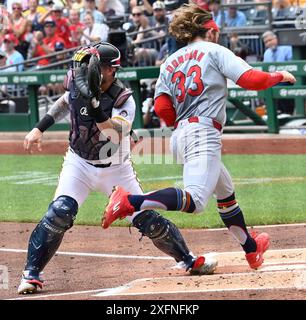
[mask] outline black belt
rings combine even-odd
[[[97,168],[105,168],[110,167],[112,163],[111,162],[106,164],[93,164],[89,162],[85,162],[88,164],[93,166]]]
[[[89,162],[86,161],[86,163],[95,167],[100,168],[106,168],[111,166],[112,162],[105,164],[93,164]],[[70,146],[69,148],[72,153],[76,153]]]

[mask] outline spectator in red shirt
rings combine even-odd
[[[70,40],[71,36],[69,26],[69,21],[67,18],[63,17],[63,13],[64,7],[61,3],[55,3],[50,10],[46,13],[42,19],[43,21],[47,21],[47,19],[51,14],[51,20],[53,20],[56,24],[56,33],[60,38],[64,39],[64,43],[66,48],[70,48],[71,44]]]
[[[30,55],[28,58],[40,57],[55,52],[55,45],[60,42],[65,45],[65,41],[60,37],[56,33],[56,23],[52,20],[47,20],[44,24],[44,28],[45,38],[41,31],[35,31],[33,39],[31,45]],[[50,59],[44,58],[38,61],[38,66],[46,65],[50,64]]]
[[[71,37],[70,36],[71,47],[76,47],[80,45],[81,43],[81,38],[83,34],[83,29],[84,31],[85,26],[84,24],[80,22],[80,14],[78,10],[72,9],[69,12],[69,26]]]

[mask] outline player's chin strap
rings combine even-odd
[[[160,250],[166,254],[174,258],[177,262],[184,261],[187,267],[192,265],[194,261],[194,257],[190,253],[190,251],[187,246],[182,235],[178,229],[173,223],[162,216],[157,212],[153,210],[145,210],[138,214],[133,220],[133,224],[139,231],[142,235],[150,238],[155,246]]]

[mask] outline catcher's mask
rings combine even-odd
[[[73,68],[77,68],[83,63],[89,63],[89,58],[90,60],[91,55],[96,55],[100,61],[101,66],[108,66],[118,68],[120,68],[120,60],[121,56],[120,51],[116,47],[109,43],[105,42],[100,42],[92,46],[86,46],[79,49],[75,52],[72,58],[73,64]]]

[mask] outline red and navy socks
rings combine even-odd
[[[243,249],[246,253],[255,252],[257,248],[255,240],[249,234],[246,226],[243,214],[235,198],[235,192],[231,196],[225,199],[218,199],[217,202],[218,211],[222,220],[228,229],[241,245]]]
[[[190,213],[194,212],[195,208],[195,204],[190,194],[186,191],[179,188],[167,188],[152,192],[142,195],[129,195],[128,199],[130,203],[135,209],[135,211],[150,209],[161,209],[171,211],[181,211]]]

